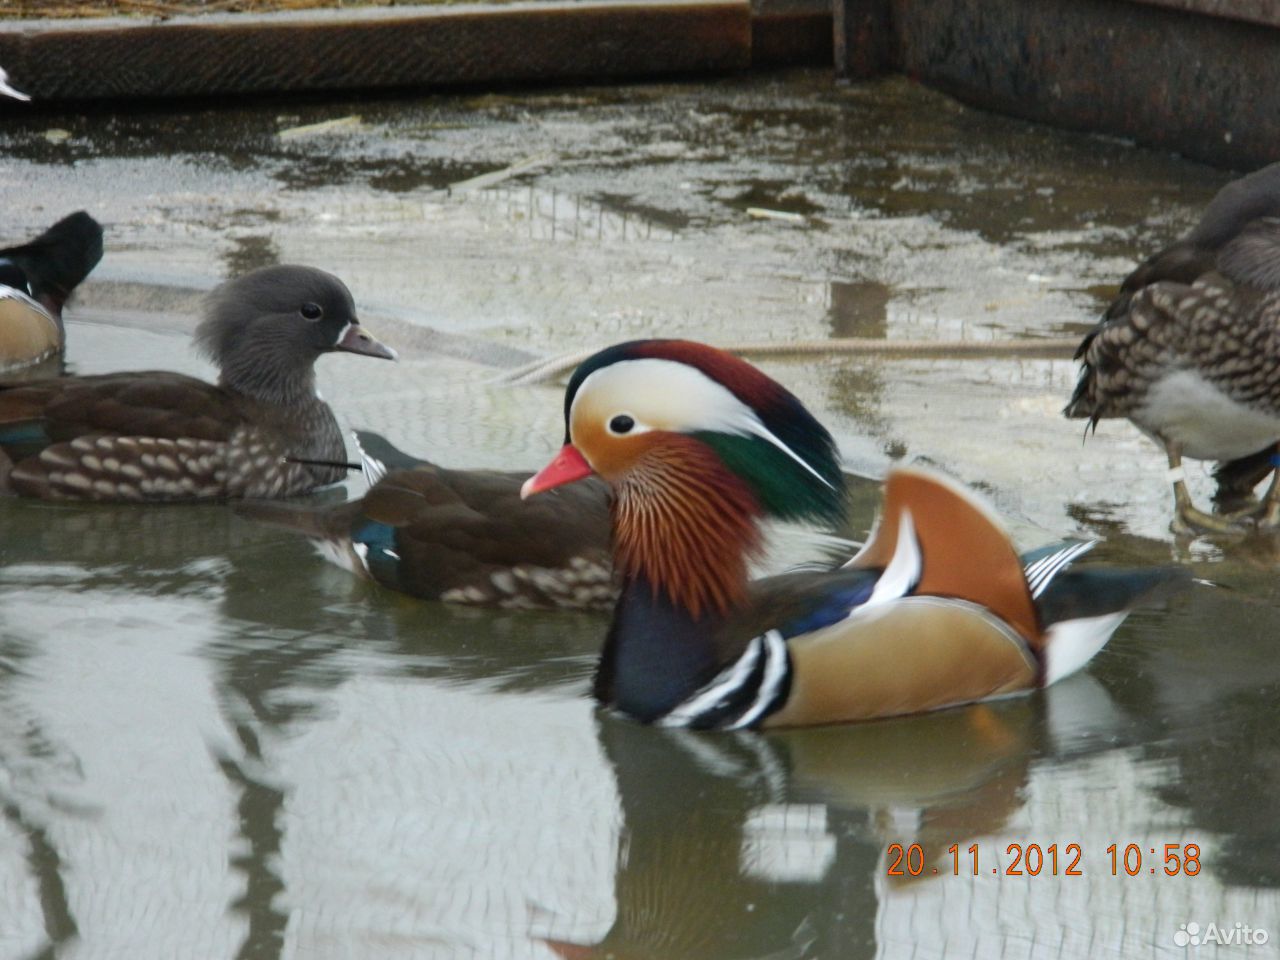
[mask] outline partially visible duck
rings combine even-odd
[[[1180,532],[1232,532],[1253,521],[1270,528],[1280,526],[1280,488],[1275,479],[1274,445],[1280,438],[1280,166],[1278,162],[1228,184],[1211,201],[1197,226],[1182,239],[1150,257],[1127,277],[1103,319],[1084,339],[1076,355],[1083,362],[1079,380],[1064,414],[1096,423],[1103,418],[1126,417],[1165,449],[1175,500],[1174,528]],[[1185,485],[1182,458],[1221,461],[1219,500],[1240,499],[1270,472],[1274,480],[1262,503],[1235,514],[1216,515],[1195,507]]]
[[[0,95],[7,96],[22,101],[30,101],[31,97],[12,86],[9,82],[9,78],[7,72],[2,68],[0,68]]]
[[[0,250],[0,370],[12,370],[40,363],[56,356],[63,349],[64,335],[62,310],[72,292],[96,266],[103,254],[103,231],[101,225],[85,211],[79,211],[61,219],[38,237],[28,243]]]
[[[238,514],[299,532],[310,538],[325,557],[361,577],[420,598],[503,608],[609,609],[617,597],[617,585],[612,575],[607,488],[596,480],[533,503],[522,503],[519,490],[527,474],[484,470],[452,470],[409,456],[375,433],[357,431],[356,438],[369,491],[360,499],[336,505],[318,505],[246,502],[237,506]]]
[[[395,353],[368,334],[359,323],[350,292],[338,278],[309,266],[267,267],[223,283],[209,295],[195,337],[197,346],[221,369],[217,385],[173,372],[151,371],[49,379],[0,387],[0,486],[14,494],[52,500],[147,501],[284,497],[304,493],[345,476],[345,444],[332,410],[316,393],[314,363],[322,354],[340,351],[394,360]]]
[[[919,469],[896,469],[886,483],[882,520],[866,546],[841,570],[786,575],[748,584],[747,561],[760,547],[763,518],[836,520],[844,508],[844,488],[834,440],[793,394],[746,362],[706,345],[654,339],[612,346],[584,362],[571,377],[565,399],[566,444],[554,460],[524,484],[525,497],[597,474],[613,489],[614,560],[623,585],[598,668],[594,691],[599,701],[643,722],[702,728],[778,727],[862,720],[927,711],[1045,686],[1081,668],[1106,642],[1132,605],[1171,577],[1166,571],[1063,572],[1089,545],[1065,543],[1030,559],[1029,573],[992,513],[956,483]]]

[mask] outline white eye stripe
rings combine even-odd
[[[659,357],[620,361],[592,372],[581,383],[570,408],[570,424],[581,404],[589,404],[608,416],[606,424],[621,413],[633,418],[635,425],[627,435],[656,430],[679,432],[711,431],[743,436],[755,436],[765,440],[789,456],[825,485],[834,488],[815,468],[768,429],[753,410],[722,385],[690,365]]]
[[[752,432],[768,441],[787,454],[827,487],[834,490],[835,486],[819,473],[811,464],[796,453],[791,448],[778,438],[758,419],[753,412],[752,414],[756,427]]]

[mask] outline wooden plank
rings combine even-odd
[[[11,21],[0,24],[0,61],[22,88],[39,100],[184,97],[284,91],[388,88],[581,79],[597,80],[735,71],[751,66],[751,11],[747,0],[660,3],[626,2],[508,4],[488,7],[466,6],[369,8],[255,15],[241,14],[175,18],[161,22],[124,18],[61,22]]]

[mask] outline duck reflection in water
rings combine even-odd
[[[888,843],[919,844],[930,856],[920,879],[952,873],[949,843],[970,844],[1007,833],[1025,801],[1032,761],[1048,754],[1066,756],[1124,720],[1104,691],[1085,677],[1037,696],[854,726],[830,726],[758,735],[646,729],[614,716],[600,715],[597,734],[617,780],[622,813],[614,886],[616,913],[606,934],[594,943],[555,937],[556,917],[538,916],[531,924],[533,935],[565,960],[698,957],[710,960],[776,960],[876,954]],[[888,883],[890,889],[914,882],[908,877]]]

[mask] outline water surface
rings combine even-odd
[[[852,471],[875,475],[896,459],[929,461],[984,490],[1026,547],[1060,536],[1099,536],[1098,563],[1186,563],[1202,582],[1177,599],[1134,615],[1084,674],[1033,696],[906,720],[765,736],[676,733],[644,729],[593,711],[586,690],[606,621],[594,615],[468,611],[411,600],[353,580],[283,533],[256,528],[219,507],[59,507],[0,501],[0,958],[353,957],[847,958],[1273,956],[1280,941],[1280,771],[1277,546],[1173,541],[1161,454],[1126,424],[1104,424],[1090,440],[1058,414],[1075,377],[1069,360],[832,356],[762,362],[833,427]],[[454,465],[538,467],[559,444],[560,383],[510,387],[497,375],[527,360],[639,335],[687,335],[718,342],[868,337],[977,340],[1079,333],[1135,259],[1184,231],[1227,174],[1109,140],[1072,135],[977,113],[898,79],[836,90],[825,75],[801,73],[678,85],[247,105],[231,110],[37,115],[0,130],[7,239],[84,206],[108,225],[108,255],[71,315],[69,365],[81,373],[160,366],[210,375],[187,345],[195,297],[222,277],[271,262],[310,261],[346,278],[369,325],[404,352],[397,366],[342,355],[321,360],[321,388],[346,424],[380,430],[414,452]],[[1210,924],[1267,928],[1271,944],[1182,948],[1174,934]],[[1013,845],[1059,848],[1058,874],[1005,875]],[[280,140],[279,130],[358,113],[362,123],[329,136]],[[873,520],[874,483],[858,480],[848,536],[862,537]],[[1164,874],[1165,844],[1199,847],[1198,874]],[[891,845],[916,843],[920,876],[891,876]],[[525,172],[485,187],[448,187],[532,158]],[[1197,467],[1191,485],[1204,498],[1211,484]],[[1065,876],[1072,844],[1081,876]]]

